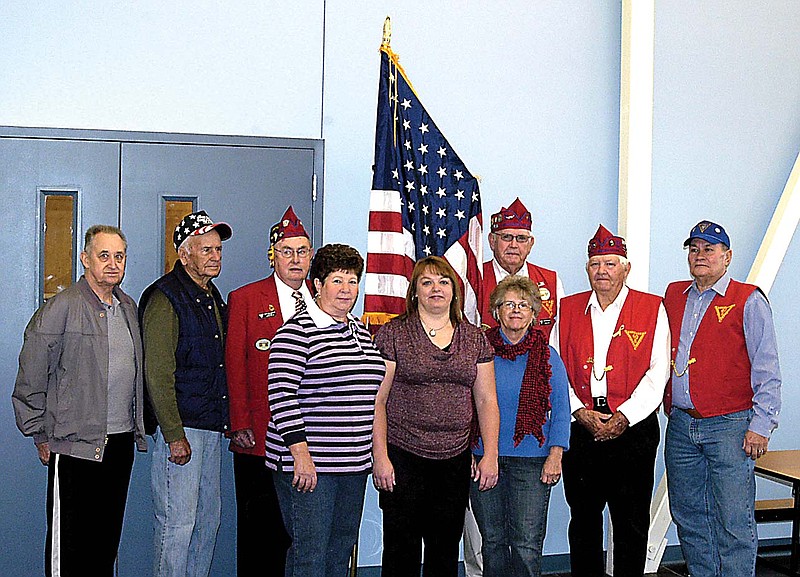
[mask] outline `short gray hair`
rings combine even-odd
[[[97,235],[102,233],[107,234],[113,234],[119,236],[123,242],[125,250],[127,251],[127,240],[120,228],[110,225],[93,225],[86,230],[84,238],[84,246],[83,248],[84,252],[88,251]]]
[[[540,312],[542,300],[539,289],[533,281],[529,278],[517,275],[509,275],[499,283],[492,292],[489,299],[490,305],[490,311],[493,317],[497,319],[497,311],[505,300],[506,294],[510,291],[516,292],[529,302],[536,316]]]

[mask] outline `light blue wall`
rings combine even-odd
[[[286,4],[254,0],[229,4],[146,0],[132,4],[7,0],[0,5],[0,124],[326,138],[325,238],[365,249],[378,77],[378,52],[384,16],[393,16],[393,46],[427,109],[469,167],[480,178],[486,217],[519,195],[534,213],[534,261],[560,271],[568,293],[585,289],[585,245],[600,221],[616,229],[619,110],[620,8],[619,0],[512,1],[490,4],[422,0],[362,2],[334,0]],[[657,2],[651,267],[650,289],[659,293],[670,280],[687,277],[681,242],[695,221],[708,217],[726,225],[734,241],[733,276],[745,278],[800,146],[800,5],[793,0],[691,2]],[[13,427],[8,401],[0,404],[0,466],[17,474],[4,476],[12,486],[0,488],[0,533],[15,554],[0,556],[0,574],[19,574],[15,559],[40,557],[43,515],[19,519],[20,495],[42,500],[44,478],[28,444]],[[783,422],[773,441],[774,448],[796,448],[799,395],[793,385],[800,371],[790,343],[799,336],[790,299],[800,257],[795,238],[770,296],[776,315],[785,381]],[[567,511],[560,486],[553,494],[546,554],[566,553]],[[369,491],[360,563],[378,564],[380,528],[374,492]],[[123,575],[143,574],[132,559],[123,565]],[[139,486],[133,503],[147,503],[147,486]],[[788,536],[788,528],[774,525],[762,534]],[[12,383],[0,383],[0,397],[9,399]],[[131,534],[143,539],[148,528],[136,526]],[[225,509],[229,527],[234,510]]]

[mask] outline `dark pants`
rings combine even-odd
[[[237,510],[237,577],[284,577],[287,551],[290,545],[290,538],[285,530],[271,472],[265,465],[265,457],[233,452],[233,464]]]
[[[604,575],[603,545],[603,512],[607,503],[613,528],[614,577],[640,577],[644,574],[649,526],[649,514],[654,482],[654,466],[659,437],[659,426],[656,413],[652,415],[628,429],[619,438],[602,442],[595,441],[588,431],[576,421],[572,425],[569,451],[564,454],[563,463],[564,492],[571,514],[569,533],[571,570],[572,577],[600,577]]]
[[[387,452],[394,468],[396,484],[393,492],[380,491],[379,503],[383,513],[383,544],[382,577],[419,577],[422,558],[422,541],[424,546],[423,577],[455,577],[458,573],[459,544],[463,528],[470,486],[471,453],[467,450],[452,459],[437,460],[420,457],[390,445]]]
[[[133,462],[134,442],[133,433],[109,435],[102,462],[52,453],[48,468],[47,513],[47,532],[45,552],[45,570],[48,577],[54,574],[64,577],[93,575],[112,577],[120,540],[129,483]]]

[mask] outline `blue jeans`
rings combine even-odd
[[[286,529],[292,541],[286,560],[286,577],[343,577],[347,575],[350,556],[357,539],[363,507],[367,474],[318,474],[316,487],[313,492],[299,492],[291,486],[293,473],[272,472],[280,507]]]
[[[670,416],[665,439],[665,455],[671,514],[676,524],[683,554],[689,571],[693,577],[752,577],[755,573],[757,538],[754,510],[755,492],[754,463],[742,449],[743,440],[752,416],[752,409],[711,418],[697,419],[674,407]]]
[[[220,480],[222,433],[197,429],[185,428],[186,437],[191,447],[191,460],[181,467],[168,461],[170,450],[159,429],[154,445],[151,469],[151,479],[155,518],[155,534],[154,577],[207,577],[210,571],[221,515]]]
[[[539,480],[546,457],[516,457],[500,456],[499,461],[499,479],[496,487],[487,491],[479,491],[475,482],[471,486],[471,503],[482,537],[483,577],[539,577],[541,573],[541,558],[546,529],[548,507],[551,487]]]

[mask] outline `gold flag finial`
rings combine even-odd
[[[390,45],[391,37],[391,21],[389,15],[385,19],[383,26],[383,32],[382,45],[387,47]]]

